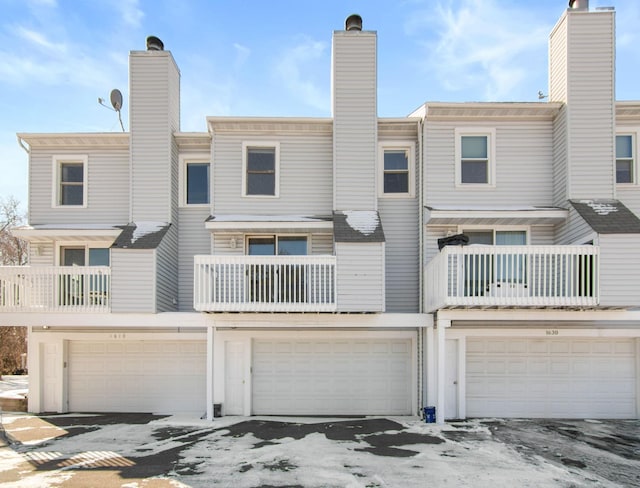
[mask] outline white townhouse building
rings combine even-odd
[[[534,103],[426,103],[405,119],[377,117],[376,32],[363,30],[361,17],[354,15],[333,36],[331,118],[207,117],[207,132],[189,134],[180,130],[180,73],[172,55],[155,36],[147,39],[147,50],[130,52],[129,129],[127,133],[18,134],[29,155],[29,225],[15,232],[30,242],[30,267],[0,267],[0,324],[29,326],[30,412],[178,412],[196,415],[418,415],[426,405],[435,405],[438,420],[483,416],[559,418],[638,418],[640,410],[640,189],[637,140],[640,127],[640,102],[615,101],[615,10],[589,8],[587,1],[573,1],[551,32],[548,100]]]

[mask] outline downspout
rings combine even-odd
[[[423,226],[424,210],[424,183],[422,174],[423,162],[423,119],[421,119],[417,122],[418,136],[418,156],[417,175],[419,192],[418,201],[419,209],[418,218],[419,240],[419,313],[423,313],[424,309],[424,299],[423,295],[424,291],[424,254],[423,250],[424,232]]]
[[[30,155],[30,148],[26,146],[25,146],[23,138],[19,135],[17,135],[17,137],[18,143],[27,154]]]
[[[17,141],[20,147],[27,153],[29,161],[28,160],[27,171],[28,171],[27,178],[28,182],[30,182],[30,172],[31,174],[30,167],[30,146],[26,145],[24,139],[17,133]],[[31,185],[29,184],[27,196],[27,222],[30,222],[30,205],[29,207],[30,197],[29,199]],[[30,260],[30,250],[28,250],[28,256],[28,260]],[[31,330],[31,327],[28,328]]]

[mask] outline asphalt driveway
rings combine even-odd
[[[227,417],[211,422],[201,420],[140,414],[68,415],[40,416],[4,414],[5,441],[0,441],[0,483],[3,487],[88,486],[140,488],[147,487],[207,487],[211,486],[250,487],[407,487],[415,486],[524,487],[621,487],[640,486],[640,421],[596,421],[474,420],[438,426],[413,417],[340,419]]]

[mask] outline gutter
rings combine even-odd
[[[23,150],[28,154],[30,154],[30,148],[26,146],[25,147],[24,139],[19,135],[17,135],[17,139],[18,143]]]

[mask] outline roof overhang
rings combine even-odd
[[[213,231],[230,233],[235,232],[269,231],[280,232],[290,231],[301,232],[317,232],[321,231],[332,232],[333,226],[333,220],[331,216],[307,216],[285,215],[212,215],[205,222],[205,228]]]
[[[423,116],[428,120],[475,120],[479,119],[488,120],[520,119],[553,120],[564,104],[557,102],[462,102],[458,103],[440,102],[428,102],[417,109],[409,116]]]
[[[111,133],[18,133],[17,137],[28,144],[30,148],[39,148],[64,149],[75,148],[80,149],[91,148],[114,149],[128,149],[130,136],[129,133],[117,132]]]
[[[441,206],[437,207],[425,207],[424,220],[424,225],[553,225],[565,221],[568,217],[568,210],[556,207],[480,207],[468,206],[464,207]]]
[[[333,119],[329,118],[278,117],[245,117],[211,116],[206,118],[209,132],[237,132],[272,133],[275,131],[279,133],[301,133],[332,134],[333,128]]]
[[[20,227],[12,229],[11,233],[15,236],[33,243],[44,242],[70,240],[99,241],[113,241],[122,231],[122,226],[114,225],[86,226],[81,226],[73,224],[48,224],[46,225],[37,225]]]

